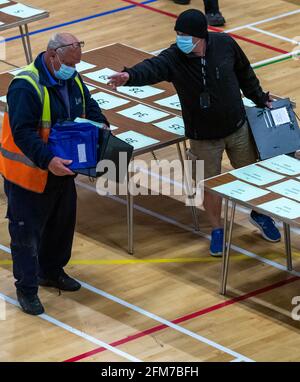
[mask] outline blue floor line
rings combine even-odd
[[[34,35],[48,31],[78,23],[96,18],[105,16],[123,11],[134,8],[139,7],[136,5],[131,5],[127,6],[111,10],[92,15],[82,18],[67,22],[59,24],[49,27],[30,32],[29,31],[29,36]],[[0,43],[3,43],[19,39],[23,36],[22,35],[18,35],[12,37],[1,40],[0,39]],[[148,0],[141,3],[142,4],[147,4],[152,3],[158,1],[156,0]]]

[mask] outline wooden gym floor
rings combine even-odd
[[[83,178],[78,178],[78,218],[72,259],[66,271],[85,283],[80,292],[59,294],[55,290],[40,288],[40,296],[47,313],[41,317],[27,316],[14,305],[15,297],[9,248],[9,237],[5,217],[6,201],[2,190],[0,202],[0,294],[8,297],[5,320],[0,321],[0,361],[119,361],[139,359],[145,361],[300,361],[300,323],[291,318],[292,298],[300,293],[300,246],[299,231],[292,231],[292,239],[295,270],[292,275],[285,270],[284,243],[270,244],[264,241],[253,226],[248,223],[248,211],[238,211],[233,240],[235,245],[230,268],[227,297],[219,296],[220,260],[209,256],[209,227],[203,212],[199,210],[201,234],[192,233],[190,212],[182,201],[163,196],[137,197],[135,213],[135,253],[133,257],[127,254],[126,208],[121,197],[118,201],[96,195],[94,185]],[[86,50],[116,42],[120,42],[151,52],[166,48],[176,38],[173,29],[175,16],[188,7],[174,4],[171,0],[155,0],[147,2],[147,8],[131,3],[143,3],[122,0],[82,1],[31,0],[26,3],[50,11],[50,18],[30,25],[30,31],[39,31],[31,37],[34,55],[44,50],[51,33],[64,30],[71,32],[86,42]],[[227,21],[225,31],[231,30],[253,64],[264,88],[283,97],[288,96],[300,103],[300,65],[298,61],[282,56],[296,48],[291,41],[300,36],[300,1],[220,0],[221,9]],[[7,43],[7,63],[0,63],[0,71],[10,70],[25,63],[20,39],[10,39]],[[176,149],[170,148],[157,152],[158,158],[176,158]],[[191,0],[191,7],[203,9],[203,0]],[[18,35],[17,29],[2,34],[7,39]],[[231,167],[224,157],[224,171]],[[77,20],[93,15],[99,16],[83,21]],[[60,23],[70,23],[66,26],[59,27]]]

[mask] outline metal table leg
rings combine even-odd
[[[193,218],[194,226],[196,231],[199,231],[199,225],[197,211],[195,204],[195,201],[194,196],[192,190],[192,186],[190,182],[190,178],[189,174],[186,173],[186,167],[184,166],[184,162],[180,145],[178,142],[176,145],[179,158],[181,162],[183,170],[185,183],[187,188],[186,192],[188,197],[191,202],[191,209]],[[188,160],[186,152],[186,149],[184,149],[184,160]]]
[[[23,26],[21,25],[20,24],[19,28],[22,40],[23,47],[25,55],[27,65],[28,64],[30,64],[30,62],[27,49],[27,43],[25,38],[25,34],[23,30]]]
[[[292,257],[291,245],[290,232],[290,228],[289,224],[285,223],[283,223],[284,231],[285,246],[287,261],[287,270],[291,271],[293,270]]]
[[[232,234],[234,220],[235,214],[236,203],[232,201],[231,210],[231,212],[228,235],[227,233],[228,217],[228,199],[225,200],[224,221],[224,233],[223,246],[222,269],[222,273],[221,288],[220,293],[223,295],[227,294],[226,293],[226,289],[228,274],[229,259],[230,253]]]
[[[25,34],[27,42],[27,45],[28,57],[30,61],[30,64],[33,60],[31,45],[30,38],[29,34],[28,25],[28,24],[25,24]]]
[[[130,182],[129,171],[127,174],[127,218],[128,238],[128,253],[132,255],[133,255],[134,251],[133,234],[133,196],[130,191],[129,180]]]

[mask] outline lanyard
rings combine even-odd
[[[207,78],[206,65],[206,61],[205,57],[201,57],[201,66],[202,78],[204,89],[205,91],[207,88]]]

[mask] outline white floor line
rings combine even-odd
[[[298,9],[293,11],[292,11],[278,15],[276,16],[261,20],[262,21],[255,22],[237,27],[227,30],[223,31],[226,33],[229,33],[234,32],[238,30],[248,28],[246,27],[258,25],[268,22],[269,22],[282,18],[296,14],[300,13],[300,9]]]
[[[243,360],[239,358],[237,358],[235,359],[229,362],[232,362],[230,363],[237,362],[243,362]]]
[[[190,337],[217,349],[223,352],[246,362],[255,362],[255,361],[217,343],[180,326],[169,321],[128,302],[110,294],[80,280],[78,280],[85,289],[102,296],[108,299],[150,318]],[[121,351],[121,353],[116,352],[117,349],[112,347],[111,346],[84,333],[45,314],[44,314],[39,316],[39,317],[83,338],[87,339],[87,340],[103,347],[130,360],[139,361],[139,360]],[[14,305],[19,306],[18,302],[0,293],[0,296],[6,301]],[[1,249],[10,254],[10,248],[1,245]]]
[[[272,62],[277,61],[284,58],[290,57],[297,54],[299,55],[300,51],[300,50],[296,50],[296,51],[291,52],[280,55],[263,60],[250,65],[255,69],[258,66],[265,64],[271,63]]]
[[[182,327],[144,310],[94,287],[86,283],[79,280],[83,287],[100,295],[104,296],[113,300],[140,313],[142,312],[149,317],[158,321],[172,328],[220,350],[241,360],[254,361],[246,357],[242,356],[231,350],[188,330]],[[180,223],[173,219],[162,215],[135,204],[134,208],[144,213],[165,221],[185,230],[196,234],[209,240],[211,236],[201,232],[196,232],[193,228],[181,223]],[[300,272],[294,271],[288,271],[285,266],[273,261],[264,258],[251,252],[234,245],[232,245],[232,249],[240,253],[281,270],[296,276],[300,277]],[[96,188],[76,180],[76,184],[81,187],[91,191],[96,192]],[[125,205],[126,205],[126,201],[116,196],[108,196],[111,198]],[[6,252],[10,253],[10,249],[2,245],[1,248]],[[101,344],[100,346],[106,347]]]
[[[243,360],[247,362],[255,362],[249,358],[242,355],[232,350],[204,337],[181,326],[173,323],[159,316],[130,303],[111,294],[92,286],[91,285],[80,280],[76,280],[86,289],[90,291],[108,299],[136,312],[175,330],[192,338],[202,343],[204,343],[212,347],[232,356]]]
[[[44,314],[37,316],[40,318],[59,327],[60,328],[65,330],[94,344],[102,347],[116,354],[121,357],[133,362],[142,362],[141,360],[117,348],[113,347],[106,343],[93,337],[58,320],[44,313]],[[19,307],[19,302],[1,293],[0,294],[0,298],[13,305]]]
[[[246,28],[263,34],[264,34],[274,38],[289,42],[295,45],[300,45],[300,41],[299,41],[282,36],[268,31],[251,26],[250,26]]]

